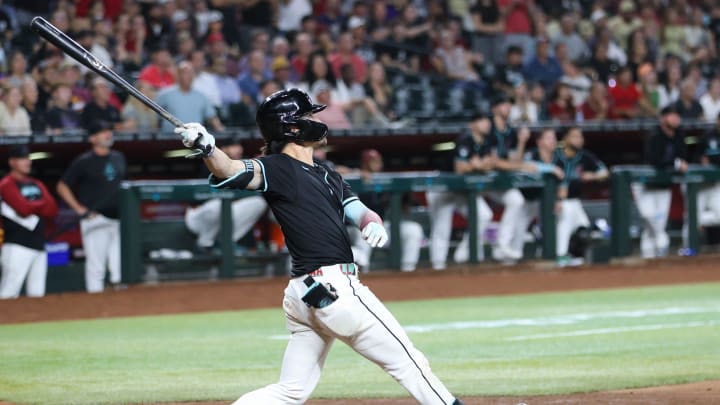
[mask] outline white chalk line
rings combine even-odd
[[[465,321],[408,325],[403,328],[409,333],[427,333],[437,331],[480,329],[492,329],[516,326],[537,326],[570,325],[592,320],[604,319],[642,318],[650,316],[683,315],[689,314],[720,313],[720,307],[667,307],[661,308],[614,311],[591,313],[573,313],[547,317],[523,318],[515,318],[477,321]],[[270,336],[269,338],[275,340],[286,340],[290,338],[288,334]]]
[[[560,337],[571,337],[620,333],[638,331],[649,331],[666,329],[689,328],[720,325],[720,321],[699,321],[695,322],[675,323],[642,325],[622,327],[580,330],[565,332],[540,334],[521,336],[517,336],[504,339],[510,341],[518,341],[535,340]]]

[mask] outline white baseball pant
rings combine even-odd
[[[439,270],[446,269],[447,257],[452,230],[453,212],[457,210],[466,216],[468,212],[467,197],[462,194],[448,192],[428,191],[426,195],[431,221],[430,250],[430,258],[433,269]],[[482,196],[477,196],[476,203],[478,216],[477,233],[477,243],[478,259],[483,260],[483,244],[485,231],[492,218],[492,211]],[[469,232],[466,232],[454,253],[454,260],[459,263],[467,262],[469,258]]]
[[[588,216],[584,210],[580,199],[573,198],[564,200],[560,202],[560,211],[557,218],[556,233],[556,253],[559,258],[568,254],[569,242],[574,231],[581,227],[590,227],[590,222]]]
[[[641,237],[640,245],[642,257],[651,258],[666,255],[669,247],[669,238],[666,229],[671,202],[671,189],[648,189],[642,184],[638,183],[634,183],[631,188],[639,212],[644,222],[644,227]]]
[[[407,272],[415,270],[419,259],[424,233],[421,225],[414,221],[402,220],[400,224],[400,237],[402,250],[401,263],[401,270]],[[361,233],[356,227],[352,227],[349,231],[353,243],[352,248],[355,262],[363,268],[369,266],[373,248],[366,242],[362,238]],[[391,221],[384,221],[384,226],[389,236],[388,242],[392,243],[392,236],[390,231],[391,225]]]
[[[709,186],[704,186],[699,189],[697,196],[697,222],[699,227],[714,226],[720,225],[720,182]],[[682,229],[683,243],[686,248],[689,244],[689,229],[686,217]],[[687,190],[685,186],[681,188],[687,200]]]
[[[530,219],[526,201],[519,189],[510,189],[499,195],[504,207],[503,214],[499,224],[496,243],[493,249],[493,257],[497,260],[501,260],[508,259],[517,260],[522,259],[525,240],[525,236]]]
[[[109,272],[111,283],[116,284],[121,281],[120,260],[120,224],[118,220],[108,218],[102,215],[98,214],[91,218],[82,219],[80,223],[81,233],[85,256],[85,270],[86,290],[90,293],[103,292],[106,267]]]
[[[339,339],[364,357],[378,365],[402,385],[418,403],[425,405],[451,405],[455,398],[432,372],[425,356],[415,348],[404,329],[376,296],[353,275],[341,272],[342,265],[323,266],[321,276],[313,276],[318,282],[331,284],[337,291],[339,298],[329,306],[319,309],[309,307],[300,299],[307,290],[303,281],[305,277],[298,277],[290,280],[285,291],[283,306],[286,316],[286,326],[291,335],[283,360],[279,382],[248,393],[239,398],[233,405],[288,405],[305,403],[317,385],[328,353],[335,339]]]
[[[187,228],[197,235],[197,245],[203,247],[209,247],[213,246],[221,227],[221,205],[222,203],[220,199],[211,199],[196,207],[187,209],[185,216],[185,221]],[[267,209],[267,204],[265,200],[262,196],[251,196],[233,201],[231,207],[233,223],[233,241],[237,241],[249,231]]]
[[[33,249],[18,244],[10,243],[5,243],[2,247],[1,255],[2,271],[2,277],[0,280],[0,299],[14,298],[18,297],[24,281],[28,297],[41,297],[45,295],[47,267],[47,255],[45,251]]]

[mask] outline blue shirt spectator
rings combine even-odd
[[[192,65],[188,62],[181,62],[178,67],[178,84],[165,89],[158,94],[158,103],[169,112],[185,123],[196,122],[202,123],[207,122],[216,130],[222,131],[224,128],[217,117],[215,109],[205,95],[191,88],[194,76],[194,70]],[[162,132],[172,132],[174,127],[170,122],[163,120],[161,128]]]
[[[536,55],[526,63],[523,69],[523,75],[527,81],[541,83],[546,90],[550,90],[563,74],[562,68],[557,60],[553,57],[549,55],[549,43],[547,39],[543,37],[538,37],[536,45]]]
[[[261,82],[271,78],[267,73],[265,64],[267,63],[263,51],[255,50],[250,54],[248,62],[248,70],[240,74],[238,78],[238,85],[242,93],[243,102],[248,105],[253,106],[258,104],[259,87]]]

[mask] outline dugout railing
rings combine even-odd
[[[479,193],[506,190],[510,188],[537,188],[541,190],[542,253],[545,259],[555,258],[555,224],[554,209],[557,186],[553,175],[535,176],[496,173],[485,175],[458,175],[440,172],[410,172],[406,173],[387,173],[377,174],[367,179],[348,177],[348,181],[355,192],[390,192],[389,219],[391,223],[390,263],[393,268],[400,268],[401,252],[399,240],[403,194],[412,192],[439,191],[465,193],[468,204],[468,222],[470,242],[470,262],[478,263],[477,240],[477,215],[476,198]],[[198,202],[214,198],[221,199],[220,261],[219,278],[230,278],[234,276],[234,261],[235,255],[232,238],[231,201],[254,193],[245,191],[211,189],[205,180],[188,180],[170,181],[158,180],[153,181],[127,181],[122,183],[120,196],[121,214],[121,257],[123,280],[130,283],[140,282],[142,278],[144,256],[142,242],[141,204],[147,201],[156,203],[166,201]]]

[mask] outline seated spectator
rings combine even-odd
[[[661,48],[662,54],[671,54],[679,56],[683,61],[687,62],[690,56],[687,50],[685,25],[683,24],[677,9],[673,7],[666,7],[664,15],[664,26],[662,30],[662,37],[663,39]]]
[[[337,41],[337,51],[329,55],[327,59],[329,64],[331,67],[335,76],[339,77],[341,74],[340,70],[343,65],[348,64],[352,65],[355,76],[355,82],[361,84],[365,82],[367,75],[367,62],[361,58],[358,54],[354,52],[354,44],[352,34],[348,32],[345,32],[340,35]]]
[[[122,126],[120,113],[118,109],[110,103],[111,91],[107,82],[104,78],[96,77],[92,82],[91,87],[92,101],[86,104],[81,115],[81,124],[82,128],[89,129],[90,123],[100,121],[111,124],[116,129],[120,129]]]
[[[496,1],[490,0],[481,0],[472,2],[469,6],[470,19],[472,19],[471,30],[473,34],[473,48],[483,54],[490,63],[494,63],[499,62],[500,56],[500,46],[499,35],[505,30],[505,22]],[[510,48],[520,49],[521,54],[523,50],[515,45]]]
[[[685,79],[681,85],[679,99],[673,104],[674,108],[683,120],[699,120],[703,118],[703,108],[698,102],[695,97],[695,83],[689,79]]]
[[[68,85],[62,83],[55,86],[53,91],[51,105],[47,112],[47,125],[52,134],[60,134],[66,131],[80,128],[80,113],[76,110],[72,108],[71,102],[72,92]]]
[[[611,33],[613,33],[615,40],[623,47],[625,47],[630,33],[643,26],[642,20],[635,15],[636,9],[635,2],[632,0],[622,0],[618,8],[619,14],[609,19],[607,26]]]
[[[525,0],[521,1],[513,0],[498,0],[497,3],[500,10],[501,17],[504,21],[503,50],[511,46],[518,46],[523,49],[523,52],[526,56],[532,54],[533,48],[533,14],[537,15],[542,13],[535,13],[535,2]]]
[[[562,43],[566,46],[568,57],[573,63],[581,63],[590,58],[590,51],[586,43],[578,33],[576,29],[577,24],[574,15],[569,13],[562,16],[560,24],[561,31],[552,39],[555,44]]]
[[[409,2],[402,8],[400,16],[398,20],[404,28],[402,44],[412,50],[410,57],[411,71],[419,71],[422,54],[430,53],[431,48],[431,24],[419,14],[417,9],[414,3]]]
[[[693,82],[695,86],[694,89],[694,98],[698,99],[708,92],[708,81],[703,75],[701,68],[697,62],[691,62],[687,68],[687,72],[684,78]]]
[[[205,52],[201,50],[196,50],[192,52],[190,62],[192,63],[194,71],[197,72],[193,81],[192,88],[198,91],[207,97],[207,98],[215,108],[219,108],[221,104],[220,90],[213,75],[207,70],[207,58]]]
[[[310,34],[304,32],[298,33],[295,38],[295,52],[290,61],[291,67],[292,65],[291,77],[293,81],[299,81],[303,76],[311,54],[313,53],[313,38]]]
[[[716,42],[716,38],[713,38],[713,34],[705,25],[705,13],[701,7],[694,7],[691,15],[688,20],[688,24],[685,25],[685,41],[690,55],[694,56],[703,50],[707,50],[713,58],[717,55]]]
[[[28,135],[32,134],[29,116],[27,112],[22,106],[22,95],[19,87],[9,87],[5,89],[2,103],[0,101],[0,134],[11,136]]]
[[[638,105],[641,95],[636,85],[632,80],[632,73],[628,67],[622,67],[618,73],[617,80],[614,84],[610,86],[609,92],[611,104],[614,112],[620,119],[630,119],[638,116]]]
[[[85,81],[78,66],[71,64],[61,64],[59,72],[60,76],[60,82],[68,85],[71,90],[71,104],[73,109],[78,110],[82,110],[86,104],[92,100],[91,90],[85,86]],[[49,89],[52,90],[54,86]],[[42,88],[40,92],[42,95]]]
[[[349,64],[341,66],[341,78],[337,83],[337,99],[333,99],[338,103],[341,104],[351,120],[353,126],[362,126],[368,124],[373,124],[385,126],[402,126],[401,122],[391,124],[389,120],[378,107],[372,98],[368,97],[363,86],[355,82],[354,77],[353,66]]]
[[[647,40],[642,29],[638,29],[631,34],[629,38],[628,51],[628,57],[627,66],[630,68],[633,75],[633,80],[639,83],[638,70],[641,65],[648,63],[652,63],[654,59],[650,53]]]
[[[123,128],[130,131],[153,132],[157,131],[159,124],[159,116],[152,110],[134,97],[128,97],[122,109]],[[153,101],[156,97],[156,91],[150,84],[143,82],[138,82],[135,87]]]
[[[555,85],[548,107],[548,113],[550,118],[554,120],[565,121],[565,122],[574,121],[576,117],[576,112],[571,93],[569,87],[565,84],[560,82]]]
[[[215,110],[209,100],[201,93],[192,89],[192,85],[195,73],[192,65],[189,61],[185,61],[178,65],[178,84],[170,87],[159,92],[157,99],[158,104],[167,110],[183,122],[196,122],[201,123],[208,122],[214,131],[223,131],[224,127],[218,118]],[[161,130],[168,133],[173,131],[173,125],[164,119],[161,125]]]
[[[482,55],[476,53],[468,52],[462,47],[456,44],[456,40],[451,31],[447,29],[443,29],[440,33],[439,38],[439,44],[433,53],[432,62],[436,70],[451,80],[461,83],[473,83],[479,81],[479,76],[474,67],[475,63],[479,64],[483,62]]]
[[[308,93],[312,93],[312,86],[318,81],[323,81],[330,85],[333,92],[336,92],[336,77],[330,68],[324,53],[320,51],[317,51],[312,54],[307,65],[301,82],[299,87]]]
[[[130,72],[136,72],[140,70],[142,65],[142,59],[144,52],[144,41],[146,34],[146,27],[144,23],[144,19],[142,15],[138,15],[131,17],[127,14],[121,14],[114,23],[114,37],[115,42],[114,53],[116,59],[123,71]]]
[[[590,64],[593,79],[608,83],[611,76],[614,76],[620,68],[620,64],[616,61],[609,58],[608,51],[608,45],[600,43],[596,45],[594,54]]]
[[[249,106],[256,106],[260,100],[258,99],[259,89],[259,84],[264,81],[270,79],[270,76],[267,72],[265,54],[259,50],[253,50],[248,57],[248,69],[238,77],[238,85],[242,93],[242,102]]]
[[[649,118],[653,118],[658,116],[660,109],[660,93],[659,86],[657,82],[657,76],[651,64],[647,63],[642,65],[638,68],[639,88],[641,95],[638,106],[639,108],[639,116]]]
[[[222,106],[241,102],[241,91],[235,78],[228,74],[227,67],[227,60],[225,57],[214,59],[211,69],[212,74],[220,93],[220,100]]]
[[[615,118],[612,112],[605,83],[596,80],[592,85],[587,100],[580,107],[580,111],[584,120],[602,120]]]
[[[574,63],[570,62],[563,65],[564,75],[560,78],[560,82],[564,83],[569,87],[574,106],[579,106],[584,103],[588,96],[592,81],[584,74],[580,71]]]
[[[75,35],[75,40],[92,54],[96,59],[112,70],[114,66],[114,62],[109,52],[97,39],[95,34],[89,30],[82,30]],[[65,61],[78,65],[82,73],[85,74],[91,71],[91,70],[66,54],[65,56]]]
[[[682,71],[679,64],[670,64],[665,71],[660,73],[659,100],[659,106],[661,109],[675,102],[679,98],[680,88],[680,84],[682,80]]]
[[[312,2],[309,0],[294,0],[292,1],[279,2],[277,12],[277,28],[280,32],[291,33],[299,31],[302,17],[312,13]]]
[[[546,90],[551,89],[563,74],[561,67],[555,58],[550,55],[549,50],[549,43],[546,37],[538,37],[536,45],[536,55],[526,63],[523,69],[523,73],[526,80],[533,82],[537,82],[543,85]]]
[[[45,110],[39,106],[38,101],[39,94],[36,82],[31,77],[22,83],[21,87],[22,101],[22,105],[30,117],[31,129],[33,133],[40,134],[45,132],[47,128]]]
[[[153,50],[151,56],[151,64],[142,69],[139,75],[139,80],[148,83],[157,89],[161,89],[173,85],[175,82],[175,70],[172,57],[168,49],[159,46]]]
[[[291,69],[290,64],[286,57],[282,56],[277,56],[273,61],[271,65],[272,75],[273,80],[280,84],[281,88],[285,89],[296,88],[297,84],[291,80]]]
[[[547,111],[547,98],[545,89],[543,85],[539,83],[533,83],[530,87],[530,100],[538,106],[538,121],[544,121],[550,118]]]
[[[519,84],[524,82],[523,71],[523,57],[522,48],[515,46],[511,46],[506,49],[505,62],[496,67],[493,83],[493,89],[496,93],[501,91],[507,94],[511,94],[514,88]]]
[[[389,119],[393,120],[398,118],[393,108],[394,108],[395,97],[393,88],[386,80],[385,67],[379,62],[374,62],[369,67],[368,79],[364,86],[366,95],[372,99],[377,106],[379,110],[383,112]]]
[[[700,98],[699,102],[703,109],[703,117],[708,122],[716,122],[718,116],[720,116],[720,78],[716,77],[711,80],[708,92]]]
[[[510,109],[509,120],[512,125],[537,123],[538,121],[539,112],[538,105],[530,99],[530,97],[526,83],[522,82],[515,86],[513,93],[513,99],[514,101]]]
[[[375,43],[368,34],[366,27],[366,19],[358,16],[352,16],[348,23],[348,29],[351,34],[353,40],[355,53],[365,61],[366,65],[373,62],[378,58],[374,49]],[[362,4],[359,1],[358,4]]]
[[[14,87],[19,87],[27,79],[32,79],[31,75],[27,73],[27,60],[24,54],[20,51],[16,51],[11,54],[8,74],[2,79],[5,86]]]
[[[328,107],[324,110],[314,114],[314,117],[323,122],[332,130],[337,129],[350,129],[352,126],[344,110],[340,104],[333,102],[332,87],[329,83],[324,80],[319,80],[314,83],[311,89],[314,101],[319,104],[323,104]]]

